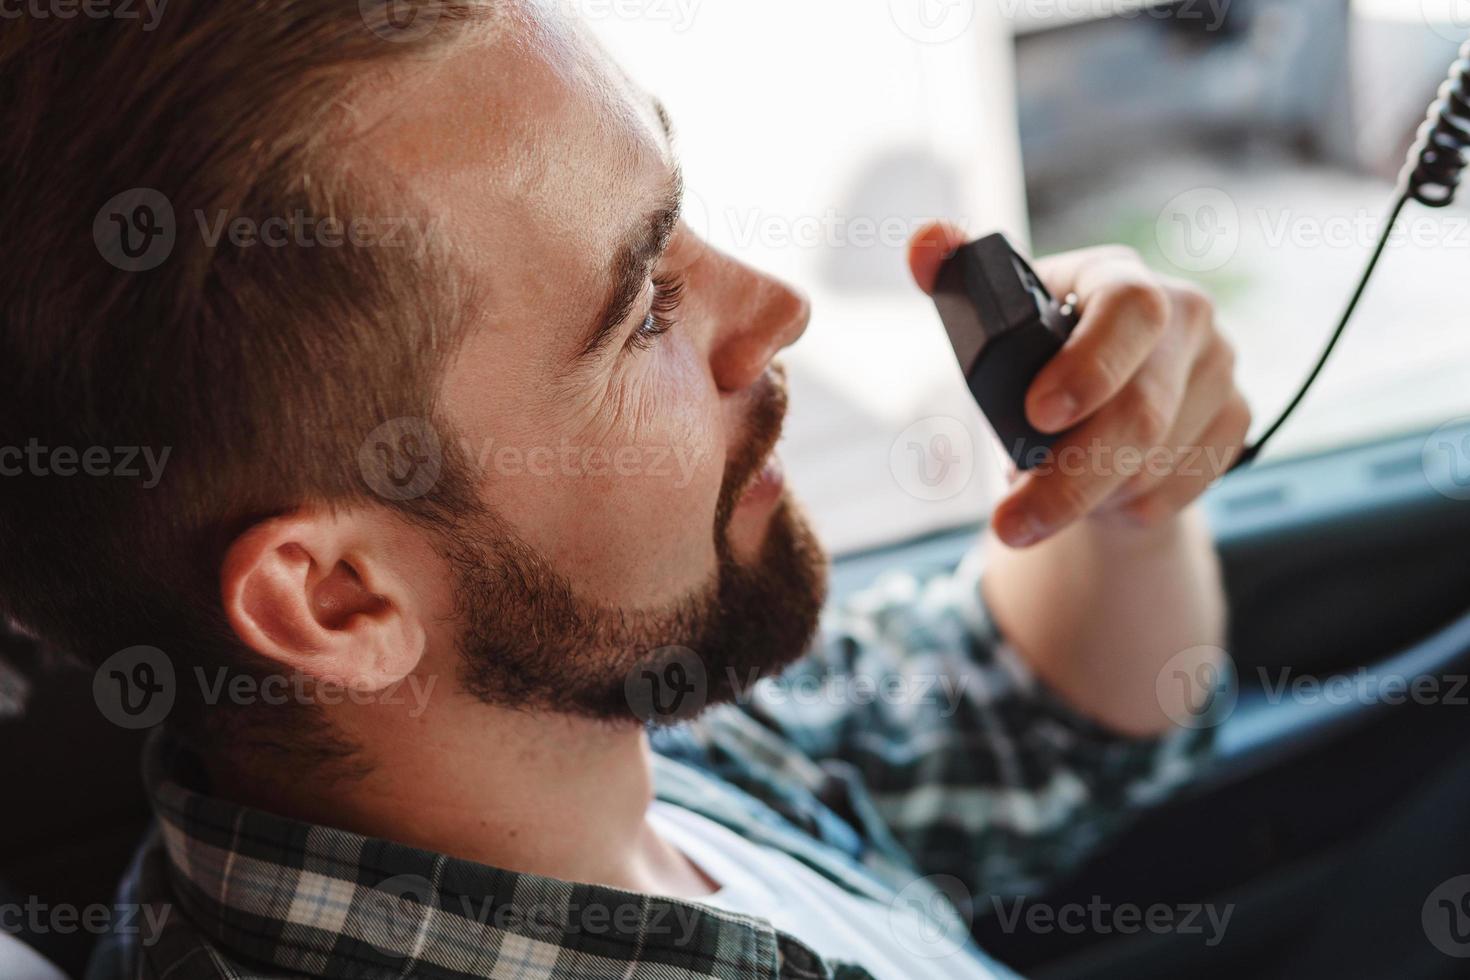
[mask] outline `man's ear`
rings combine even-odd
[[[407,586],[412,571],[394,564],[404,554],[388,545],[386,538],[349,514],[312,510],[270,519],[251,527],[230,545],[221,568],[222,601],[227,618],[240,639],[255,651],[295,672],[357,690],[380,690],[408,675],[422,659],[426,646],[425,616],[417,594]]]

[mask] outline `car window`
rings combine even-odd
[[[1451,4],[1310,0],[1264,0],[1218,7],[1201,1],[1174,5],[1173,16],[1115,17],[1025,33],[1016,41],[1020,119],[1033,227],[1038,249],[1048,252],[1106,240],[1132,243],[1160,270],[1202,282],[1216,297],[1223,325],[1240,352],[1240,378],[1261,428],[1277,416],[1315,361],[1357,282],[1395,198],[1395,182],[1425,112],[1470,26]],[[1408,207],[1350,330],[1312,394],[1263,458],[1279,458],[1435,426],[1470,413],[1470,342],[1456,285],[1470,256],[1470,212],[1462,206],[1439,210]]]
[[[1002,229],[1040,254],[1114,240],[1134,245],[1161,271],[1199,281],[1214,293],[1260,428],[1277,414],[1310,368],[1363,268],[1405,151],[1456,49],[1454,17],[1433,21],[1415,4],[1290,0],[1088,3],[1081,0],[891,0],[885,3],[644,0],[622,4],[579,0],[583,13],[636,76],[671,106],[690,183],[690,222],[717,245],[801,285],[814,299],[813,326],[788,356],[794,395],[782,451],[791,479],[830,548],[847,552],[979,520],[1004,490],[1004,464],[956,369],[932,306],[905,280],[903,240],[926,219],[942,214],[978,234]],[[1470,413],[1470,331],[1460,326],[1456,282],[1470,251],[1470,212],[1412,210],[1331,369],[1266,457],[1277,458],[1434,425]]]

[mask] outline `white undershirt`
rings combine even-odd
[[[995,975],[963,947],[968,937],[950,935],[902,909],[852,894],[777,849],[751,843],[723,826],[689,810],[655,801],[648,816],[657,832],[715,881],[720,890],[697,901],[708,906],[768,920],[777,929],[797,939],[825,958],[858,964],[879,980],[913,980],[916,976],[938,980],[990,980]]]
[[[11,980],[65,980],[65,975],[57,968],[42,958],[39,954],[5,932],[0,932],[0,975]]]

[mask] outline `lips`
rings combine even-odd
[[[719,512],[719,527],[725,527],[736,506],[756,501],[758,489],[760,500],[773,491],[779,493],[783,479],[779,460],[774,455],[774,448],[780,437],[788,402],[784,368],[773,363],[759,384],[747,422],[748,440],[732,457],[727,465]]]

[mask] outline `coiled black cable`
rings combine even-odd
[[[1460,48],[1460,53],[1420,129],[1401,180],[1404,192],[1423,205],[1434,208],[1444,207],[1452,203],[1466,164],[1465,152],[1470,146],[1470,40]]]
[[[1396,199],[1368,264],[1337,326],[1314,367],[1289,404],[1256,442],[1244,451],[1231,470],[1249,464],[1257,458],[1266,444],[1282,427],[1302,402],[1323,370],[1357,309],[1390,240],[1396,222],[1409,202],[1414,200],[1430,208],[1443,208],[1453,203],[1467,163],[1467,153],[1470,149],[1470,39],[1460,47],[1459,55],[1419,131],[1400,179]]]

